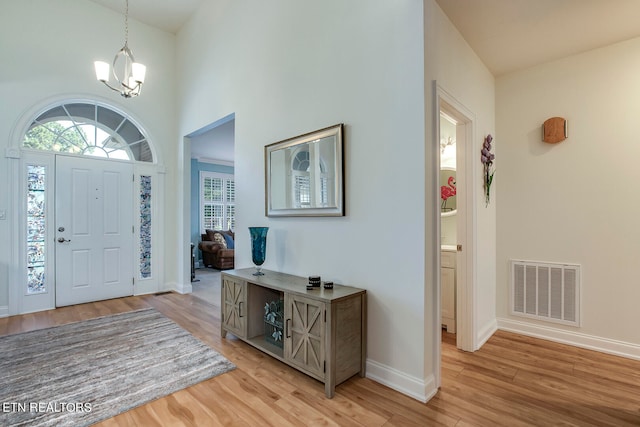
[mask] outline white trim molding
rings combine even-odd
[[[193,292],[193,289],[191,283],[175,283],[172,287],[175,291],[181,294],[188,294]]]
[[[7,147],[5,150],[5,157],[8,158],[19,159],[21,154],[20,150],[19,148],[11,147]]]
[[[135,296],[142,295],[151,294],[159,292],[157,280],[153,279],[142,279],[136,278],[134,282],[134,291],[133,295]]]
[[[456,272],[456,280],[457,348],[466,351],[476,351],[480,346],[477,341],[478,335],[477,314],[478,310],[477,285],[477,205],[476,164],[473,152],[477,120],[474,112],[468,108],[434,79],[433,86],[435,101],[434,121],[439,133],[439,122],[440,112],[443,111],[456,120],[457,154],[458,171],[457,180],[460,191],[467,196],[458,199],[458,212],[457,229],[458,243],[464,249],[457,255]],[[436,180],[434,215],[440,215],[440,185]],[[440,260],[440,247],[436,247],[438,261],[436,265],[439,272]],[[440,349],[435,356],[438,364],[436,369],[440,371]],[[438,225],[437,234],[437,244],[440,245],[440,228]],[[434,143],[439,154],[439,138],[435,138]],[[435,345],[439,347],[441,345],[438,341]],[[439,328],[440,320],[436,324]]]
[[[7,306],[0,306],[0,318],[7,317],[9,316],[9,307]]]
[[[199,157],[195,159],[201,163],[213,164],[217,165],[234,167],[234,161],[231,161],[218,159],[206,157]]]
[[[479,350],[491,337],[498,329],[498,325],[496,320],[492,320],[485,326],[480,330],[477,339],[477,346],[474,351]]]
[[[537,325],[521,321],[504,318],[497,319],[498,329],[542,339],[614,355],[636,360],[640,360],[640,345],[631,343],[604,338],[547,326]]]
[[[432,374],[425,380],[408,375],[405,373],[391,367],[369,359],[366,360],[366,377],[377,382],[424,403],[431,399],[436,394],[438,390],[435,383],[435,378]]]

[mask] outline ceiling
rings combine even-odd
[[[640,36],[640,0],[435,0],[467,42],[495,77],[507,73]],[[177,33],[205,0],[130,0],[129,15],[136,20],[171,33]],[[200,137],[195,145],[194,157],[207,156],[226,159],[233,150],[228,145],[222,150],[222,144],[208,144]],[[89,0],[123,14],[126,0]],[[207,153],[209,148],[221,149],[221,153]]]
[[[496,76],[592,49],[640,36],[640,0],[435,0],[492,73]],[[129,0],[130,16],[137,20],[175,34],[205,0]],[[125,0],[90,0],[124,14]]]
[[[129,16],[139,21],[152,26],[175,34],[187,21],[198,8],[204,0],[129,0]],[[123,14],[125,11],[125,0],[90,0],[96,3]]]
[[[204,162],[220,161],[228,163],[234,163],[235,120],[230,120],[196,135],[190,137],[191,147],[191,158],[197,159]]]
[[[495,77],[517,70],[640,36],[640,0],[435,0]]]

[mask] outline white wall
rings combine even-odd
[[[172,156],[166,149],[175,145],[176,130],[175,97],[172,83],[175,79],[174,52],[175,36],[129,20],[129,44],[138,60],[147,65],[147,80],[140,98],[126,100],[108,89],[94,79],[93,61],[99,59],[111,61],[124,42],[124,19],[122,15],[88,1],[60,0],[3,1],[0,17],[0,56],[2,63],[0,70],[0,210],[7,210],[7,220],[0,220],[0,316],[8,303],[8,289],[9,273],[14,266],[9,265],[16,244],[12,239],[12,224],[17,224],[17,207],[12,205],[9,187],[12,161],[5,157],[5,148],[18,146],[25,126],[35,115],[38,107],[43,108],[49,103],[71,97],[88,97],[108,102],[131,115],[147,131],[161,161]],[[168,241],[175,241],[175,232],[170,228],[167,232]],[[174,171],[169,168],[167,178],[171,183]],[[170,224],[175,216],[171,210],[167,215]],[[170,276],[175,273],[170,264],[167,270]],[[168,253],[169,259],[176,256]]]
[[[495,133],[495,85],[494,78],[439,7],[434,0],[427,0],[425,4],[425,35],[426,45],[425,74],[427,82],[437,81],[439,85],[474,116],[472,141],[474,145],[465,149],[467,155],[472,157],[472,169],[466,171],[472,175],[472,184],[469,189],[476,194],[472,208],[475,212],[475,243],[472,247],[463,249],[473,253],[473,275],[467,278],[474,283],[476,303],[473,309],[476,324],[473,333],[474,347],[479,347],[496,329],[495,310],[496,274],[495,270],[496,242],[495,238],[497,194],[503,178],[497,173],[493,186],[491,203],[486,207],[482,193],[482,169],[480,161],[480,152],[484,137],[488,134],[495,135],[494,152],[496,156],[495,164],[497,169],[501,169],[501,135]],[[430,84],[426,88],[425,102],[426,106],[427,127],[430,133],[439,115],[433,109],[435,95]],[[436,158],[439,154],[439,147],[434,146],[427,157],[427,169],[435,170]],[[427,185],[427,200],[433,200],[433,192],[440,191],[433,186]],[[464,158],[457,158],[458,171],[464,165]],[[436,237],[427,235],[427,242],[433,242]],[[439,248],[434,246],[433,250],[439,255]],[[427,215],[427,224],[434,219]],[[458,193],[458,204],[462,196]],[[428,256],[431,248],[427,248]]]
[[[498,289],[497,312],[503,324],[513,328],[513,321],[525,322],[519,328],[545,336],[609,350],[625,342],[635,347],[624,350],[640,358],[639,310],[640,292],[637,269],[640,262],[640,197],[638,192],[640,147],[637,122],[640,111],[640,38],[628,41],[503,76],[497,80],[497,113],[499,158],[500,162],[496,176],[499,181],[498,224]],[[508,263],[511,258],[540,261],[579,263],[582,267],[583,323],[581,328],[566,327],[508,316]],[[568,139],[558,144],[546,144],[541,141],[541,124],[553,115],[568,119]]]
[[[233,112],[236,120],[235,159],[237,232],[236,267],[251,267],[248,226],[269,226],[265,268],[305,276],[317,274],[340,283],[362,287],[368,290],[368,374],[421,399],[425,396],[425,378],[433,374],[424,369],[425,267],[424,147],[425,133],[422,1],[416,0],[328,0],[320,2],[292,0],[234,1],[206,2],[178,36],[180,97],[180,134],[185,135]],[[265,218],[264,213],[264,145],[341,122],[345,123],[346,216],[342,218]]]
[[[432,0],[364,0],[309,2],[291,1],[207,1],[177,37],[177,54],[174,36],[130,20],[130,45],[139,61],[148,65],[147,80],[141,98],[124,100],[95,81],[91,63],[96,59],[110,60],[122,43],[122,16],[91,2],[34,0],[4,4],[0,22],[0,39],[20,41],[0,45],[4,66],[0,68],[0,150],[18,143],[14,128],[34,106],[69,95],[86,95],[111,102],[133,116],[147,131],[166,167],[165,242],[183,242],[184,246],[166,244],[166,281],[178,287],[184,285],[188,235],[188,145],[181,142],[182,137],[234,112],[236,116],[236,172],[238,223],[237,266],[250,266],[249,239],[241,236],[247,226],[269,225],[266,267],[301,275],[321,274],[323,278],[366,288],[369,295],[369,375],[418,398],[425,398],[434,374],[433,348],[437,326],[434,322],[435,221],[431,204],[435,197],[435,142],[431,140],[433,127],[431,81],[436,79],[476,115],[475,141],[477,152],[485,134],[493,131],[493,79]],[[346,218],[264,218],[263,145],[341,122],[345,122]],[[494,204],[487,209],[479,198],[476,275],[479,296],[477,318],[482,328],[492,323],[494,304]],[[9,161],[0,155],[0,210],[7,209],[9,220],[0,221],[0,311],[6,303],[11,246],[9,228],[13,221],[8,187]],[[475,186],[481,186],[478,166]]]

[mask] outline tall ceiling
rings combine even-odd
[[[495,76],[632,38],[640,36],[640,0],[435,0],[476,53]],[[129,0],[130,16],[140,21],[175,34],[205,0]],[[123,14],[125,7],[125,0],[90,0]]]
[[[564,57],[640,36],[640,0],[436,0],[437,3],[490,71],[496,76]],[[138,21],[172,33],[177,33],[205,0],[129,0],[129,15]],[[194,145],[194,157],[207,156],[226,160],[234,150],[227,144],[206,144],[209,137],[217,140],[215,128],[210,134],[198,138]],[[89,0],[124,14],[126,0]],[[216,147],[219,152],[209,152]]]
[[[152,26],[175,34],[187,21],[204,0],[129,0],[129,16],[134,18],[139,21]],[[96,3],[124,14],[126,0],[90,0]]]

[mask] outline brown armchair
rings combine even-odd
[[[202,240],[197,246],[201,250],[203,262],[206,267],[212,267],[221,270],[234,268],[234,232],[229,230],[207,230],[205,234],[202,234]]]

